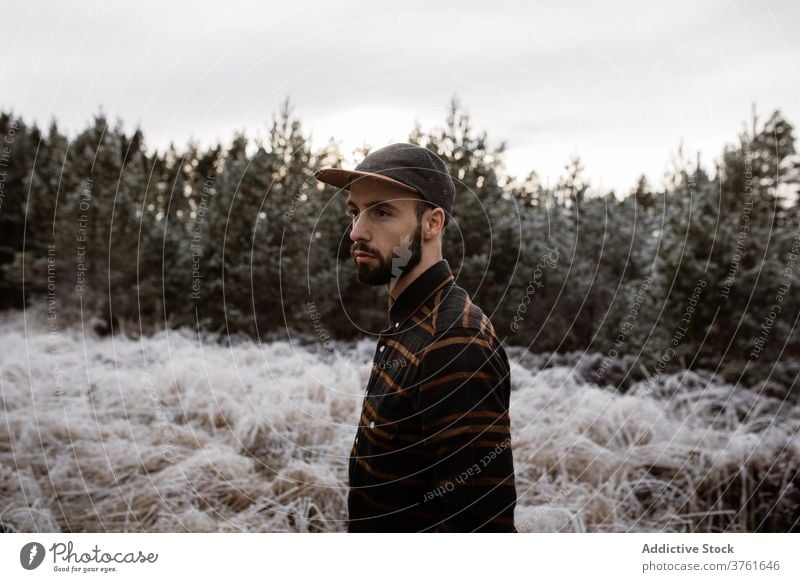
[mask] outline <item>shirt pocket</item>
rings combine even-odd
[[[413,391],[421,362],[421,357],[427,342],[426,338],[419,333],[409,331],[399,339],[389,339],[385,341],[387,349],[383,352],[383,356],[375,363],[373,371],[389,386],[384,388],[391,388],[398,392]]]

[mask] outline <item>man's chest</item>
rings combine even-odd
[[[413,329],[404,333],[381,335],[377,343],[370,376],[366,387],[360,427],[386,444],[411,441],[418,437],[419,425],[417,402],[419,386],[423,379],[423,362],[425,350],[430,342],[430,336],[423,331]]]
[[[396,396],[398,400],[411,398],[416,391],[417,385],[421,377],[425,352],[431,341],[431,336],[421,329],[413,327],[401,333],[381,335],[377,343],[370,376],[366,390],[368,396]]]

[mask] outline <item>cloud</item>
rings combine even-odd
[[[130,126],[140,121],[149,144],[183,143],[191,136],[203,142],[229,138],[235,130],[262,131],[287,95],[305,126],[314,129],[315,141],[327,142],[326,132],[351,148],[366,142],[376,146],[406,138],[416,118],[426,127],[443,124],[449,99],[456,94],[472,115],[475,128],[486,129],[491,140],[508,142],[509,159],[547,160],[548,166],[529,168],[556,175],[570,151],[588,152],[587,167],[598,171],[605,184],[624,189],[622,164],[644,163],[648,167],[663,164],[680,139],[704,147],[718,148],[734,137],[752,102],[782,108],[792,122],[800,120],[800,93],[796,71],[797,37],[788,26],[800,16],[797,5],[757,6],[742,2],[647,4],[617,1],[574,9],[555,1],[515,2],[501,10],[481,3],[412,1],[403,3],[231,2],[223,12],[211,1],[175,5],[100,2],[74,6],[49,0],[35,5],[15,4],[3,8],[8,57],[0,63],[1,109],[12,109],[43,124],[53,116],[70,131],[82,128],[99,106]]]

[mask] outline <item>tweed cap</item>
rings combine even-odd
[[[372,152],[352,170],[324,167],[314,173],[315,178],[330,185],[348,190],[352,182],[361,179],[376,179],[391,183],[410,192],[415,192],[429,202],[443,209],[445,213],[445,225],[449,222],[454,206],[455,186],[443,160],[429,149],[407,143],[395,143]]]

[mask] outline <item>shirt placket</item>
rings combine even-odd
[[[373,366],[380,366],[382,363],[383,354],[385,351],[386,345],[383,333],[379,338],[379,339],[374,358],[373,359]],[[376,378],[375,374],[371,373],[365,390],[364,399],[368,398]],[[359,418],[359,423],[357,429],[354,444],[356,446],[355,455],[358,458],[358,446],[360,435],[361,435],[362,425]],[[373,422],[371,426],[375,426]]]

